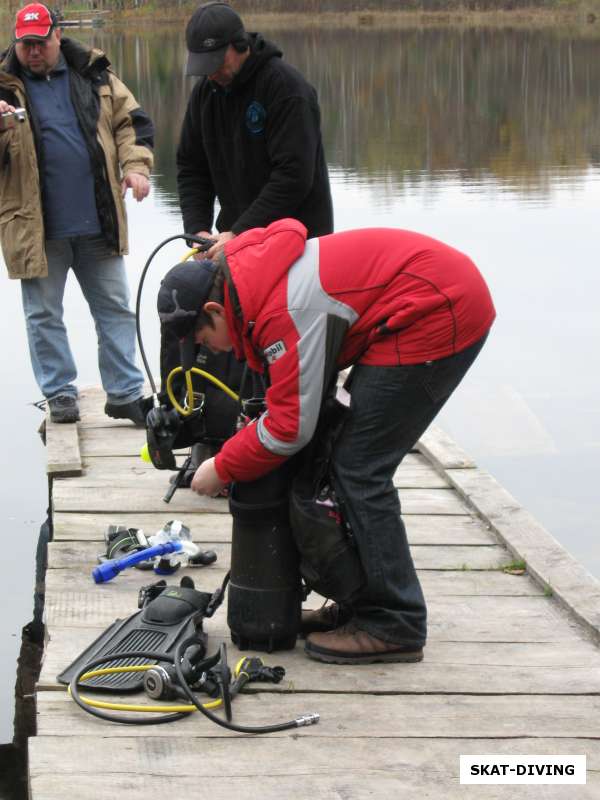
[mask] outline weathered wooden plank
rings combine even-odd
[[[130,488],[117,486],[101,492],[95,487],[85,487],[73,488],[70,481],[59,481],[53,489],[53,508],[55,512],[66,511],[105,512],[110,509],[117,513],[124,512],[148,512],[163,511],[165,507],[161,493],[150,488],[140,487]],[[447,489],[405,489],[400,492],[403,513],[462,515],[468,513],[463,502],[453,490]],[[176,492],[169,506],[170,513],[178,514],[184,512],[210,512],[227,511],[227,500],[203,497],[188,491]]]
[[[145,513],[108,512],[91,514],[72,512],[58,512],[53,515],[54,541],[97,541],[97,551],[101,552],[105,534],[110,524],[118,524],[130,528],[142,529],[149,537],[162,529],[165,523],[175,518],[179,519],[190,528],[193,537],[197,542],[212,541],[231,541],[232,517],[227,513],[194,513],[174,514],[170,512],[170,506],[165,503],[163,512]],[[495,537],[482,526],[482,532],[478,533],[478,538],[488,537],[484,544],[496,543]]]
[[[445,800],[464,800],[464,788],[438,772],[421,776],[407,770],[383,773],[356,769],[351,775],[317,775],[307,774],[300,777],[276,777],[246,778],[239,776],[211,777],[211,800],[227,800],[240,794],[248,795],[256,791],[259,781],[261,800],[304,800],[309,797],[315,800],[336,800],[343,797],[347,800],[367,800],[400,797],[406,794],[417,794],[421,800],[439,800],[442,792]],[[70,779],[68,788],[81,800],[101,800],[125,793],[130,800],[146,800],[147,796],[166,797],[172,788],[173,779],[162,775],[148,775],[132,786],[131,778],[110,772],[106,777],[83,776]],[[552,786],[552,800],[596,800],[600,782],[593,775],[587,786]],[[30,800],[51,800],[64,797],[64,780],[51,775],[32,780]],[[479,786],[477,797],[483,800],[513,800],[516,796],[514,787],[503,785]],[[190,776],[177,777],[177,787],[182,796],[192,796],[198,785],[198,780]],[[519,786],[519,800],[538,800],[540,795],[534,786]],[[195,756],[202,759],[203,754],[200,749]]]
[[[600,692],[600,653],[586,642],[574,640],[569,648],[571,658],[552,643],[504,643],[445,642],[432,640],[426,649],[423,663],[409,665],[385,664],[365,665],[359,669],[341,666],[334,667],[307,659],[303,652],[303,642],[299,641],[296,649],[262,656],[267,663],[282,665],[286,670],[286,676],[281,684],[261,686],[260,691],[287,692],[317,691],[322,692],[443,694],[447,693],[492,694],[592,694]],[[56,678],[101,632],[98,628],[53,627],[37,689],[59,690]],[[218,620],[208,621],[205,627],[209,634],[209,652],[216,652],[221,641],[226,641],[231,662],[235,663],[241,655],[235,646],[230,643],[228,632],[224,628],[224,613]]]
[[[45,429],[47,460],[46,472],[51,477],[82,475],[82,462],[79,445],[78,428],[77,423],[61,424],[51,422],[49,412],[46,418]]]
[[[277,690],[289,691],[289,681],[298,690],[312,686],[325,690],[350,691],[361,685],[365,691],[467,692],[467,687],[479,686],[478,693],[509,693],[506,675],[515,676],[510,685],[510,692],[525,693],[521,675],[525,677],[530,686],[535,679],[538,686],[555,686],[557,692],[563,694],[560,681],[555,681],[549,671],[556,668],[563,679],[572,686],[573,680],[581,681],[582,677],[594,684],[599,678],[600,650],[588,640],[569,638],[567,647],[561,642],[503,642],[445,641],[431,638],[426,646],[424,662],[414,665],[380,664],[363,666],[359,670],[350,667],[323,665],[305,658],[301,640],[294,650],[262,656],[267,663],[280,663],[287,669],[287,677]],[[103,628],[95,627],[53,627],[46,651],[39,682],[40,688],[56,688],[56,677],[103,632]],[[457,686],[455,676],[444,682],[444,672],[447,668],[450,676],[458,675],[460,670],[468,670],[465,684]],[[207,621],[206,628],[209,633],[211,651],[218,647],[219,637],[213,631],[213,621]],[[223,629],[224,638],[232,652],[236,649],[230,644],[228,632]],[[485,681],[478,678],[480,668],[485,671]],[[555,693],[546,688],[545,693]]]
[[[474,595],[519,597],[540,596],[544,593],[539,585],[528,579],[526,575],[512,575],[500,570],[496,571],[480,570],[471,571],[467,570],[418,570],[417,571],[426,598],[437,596],[469,596]]]
[[[134,456],[121,456],[117,455],[111,456],[88,456],[83,459],[84,475],[99,477],[105,476],[107,474],[121,477],[123,475],[132,474],[136,475],[142,472],[155,473],[167,477],[174,473],[169,470],[159,471],[149,462],[142,460],[138,453]],[[180,453],[176,455],[176,462],[179,467],[185,461],[185,455]]]
[[[29,764],[33,800],[64,800],[66,785],[70,796],[83,800],[97,800],[122,795],[134,800],[173,796],[175,775],[178,796],[199,796],[199,784],[210,787],[208,794],[215,800],[228,800],[241,794],[252,795],[259,784],[262,800],[307,800],[368,800],[418,795],[426,799],[464,800],[465,788],[458,783],[459,755],[483,752],[502,754],[556,754],[587,754],[588,781],[586,786],[554,786],[548,796],[555,800],[594,800],[599,788],[598,762],[600,758],[598,742],[591,739],[431,739],[425,747],[419,740],[394,737],[390,739],[338,738],[335,742],[301,735],[293,739],[239,737],[235,744],[235,767],[232,771],[231,743],[219,736],[199,735],[178,741],[174,748],[172,738],[136,738],[130,737],[102,738],[95,742],[88,738],[39,736],[30,741]],[[484,800],[539,800],[540,786],[476,786],[476,796]],[[172,767],[168,774],[156,767],[165,761]],[[129,775],[120,767],[124,762],[130,768]],[[66,760],[65,752],[74,756]]]
[[[108,468],[102,471],[96,467],[93,472],[87,468],[81,477],[69,479],[69,485],[73,490],[84,487],[103,488],[111,488],[116,485],[122,488],[128,488],[138,490],[146,490],[150,489],[163,497],[168,488],[171,476],[175,473],[168,471],[161,471],[139,467],[132,458],[122,458],[128,466],[120,468],[119,473]],[[406,466],[402,465],[394,475],[394,485],[400,489],[427,489],[448,488],[448,481],[443,478],[432,468],[425,465]],[[114,458],[106,458],[107,461],[114,462]],[[95,462],[103,460],[96,458]]]
[[[131,456],[107,456],[103,457],[86,457],[83,475],[70,485],[74,487],[101,487],[117,485],[124,487],[150,487],[164,495],[173,472],[156,470],[153,466]],[[409,454],[394,475],[394,484],[399,488],[448,488],[448,481],[443,477],[419,454]],[[178,456],[178,463],[183,462],[183,456]]]
[[[430,462],[443,472],[447,469],[454,468],[472,468],[476,466],[475,462],[459,446],[455,441],[436,425],[431,425],[422,436],[417,445],[420,452],[425,454]]]
[[[201,497],[189,491],[177,492],[170,504],[164,504],[161,493],[145,487],[127,488],[117,487],[100,490],[96,487],[85,487],[75,488],[71,486],[69,481],[59,481],[53,489],[53,511],[84,511],[90,513],[105,512],[112,509],[115,514],[125,512],[168,512],[170,519],[183,512],[207,513],[228,513],[228,505],[226,500],[222,498]],[[457,496],[454,504],[459,505]]]
[[[65,576],[68,580],[69,571],[77,570],[88,575],[92,583],[91,573],[93,568],[98,562],[98,556],[103,550],[102,544],[94,542],[51,542],[48,547],[48,566],[50,571],[56,569],[65,570]],[[209,546],[199,542],[203,549],[210,549],[215,551],[218,557],[217,564],[225,568],[229,567],[231,547],[228,542],[211,542]],[[147,583],[156,576],[151,572],[141,572],[137,570],[133,573],[138,575]],[[190,574],[196,575],[212,568],[210,566],[190,569]],[[130,568],[129,572],[133,572]]]
[[[92,475],[88,473],[78,478],[70,478],[69,484],[72,489],[86,487],[111,489],[116,483],[120,488],[129,488],[133,490],[145,490],[150,489],[162,497],[168,489],[172,472],[142,470],[132,465],[130,469],[118,474],[111,474],[107,471],[104,475]],[[439,476],[432,468],[420,467],[400,469],[394,476],[394,484],[398,489],[416,488],[425,489],[448,488],[448,482]]]
[[[151,464],[144,461],[137,456],[88,456],[83,460],[84,476],[104,477],[108,474],[119,477],[122,475],[133,474],[137,475],[141,471],[169,477],[173,472],[158,470]],[[407,454],[398,470],[418,468],[429,471],[435,471],[425,456],[417,452]],[[179,466],[183,461],[185,456],[179,454],[176,459]]]
[[[550,588],[553,594],[591,634],[600,640],[600,582],[594,577],[543,528],[532,515],[528,512],[485,470],[477,468],[472,470],[448,470],[448,476],[452,483],[469,502],[473,504],[490,523],[495,531],[511,552],[526,561],[529,570],[541,584]]]
[[[474,595],[519,597],[542,596],[544,592],[539,585],[523,576],[510,575],[502,571],[436,570],[418,570],[418,575],[426,597],[439,596],[470,596]],[[49,569],[46,576],[46,593],[59,593],[66,590],[73,591],[87,591],[93,588],[90,569],[85,570],[57,569]],[[191,577],[199,587],[205,590],[213,590],[224,577],[228,564],[222,561],[218,561],[207,568],[199,567],[186,567],[177,572],[170,580],[177,584],[184,575]],[[110,583],[111,592],[137,592],[140,586],[154,580],[154,574],[130,569],[122,573]],[[313,602],[314,594],[309,597],[309,605],[317,606],[318,602]]]
[[[498,569],[511,562],[512,558],[505,549],[497,545],[475,546],[424,546],[416,545],[411,548],[413,559],[418,569],[479,570]],[[85,541],[78,542],[68,541],[54,541],[49,545],[48,556],[49,569],[82,569],[90,571],[97,562],[97,557],[103,548],[100,543]],[[210,549],[215,549],[223,563],[230,563],[230,547],[228,543],[220,542],[210,543]],[[199,531],[194,531],[194,539],[199,542]],[[201,544],[206,548],[207,539]]]
[[[103,407],[91,413],[83,411],[80,426],[82,433],[92,430],[104,429],[109,435],[120,435],[120,432],[127,429],[132,429],[136,427],[132,421],[128,419],[117,419],[107,416],[104,412]]]
[[[239,795],[252,795],[260,785],[260,800],[305,800],[309,798],[313,800],[368,800],[416,795],[422,800],[464,800],[464,787],[458,784],[456,776],[447,775],[434,767],[428,773],[413,770],[409,767],[388,768],[386,772],[369,770],[368,766],[330,775],[308,772],[290,777],[265,775],[247,778],[238,774],[210,776],[210,800],[228,800]],[[65,795],[65,783],[78,800],[107,800],[121,794],[127,796],[128,800],[147,800],[147,796],[168,797],[173,788],[173,778],[152,773],[132,783],[132,778],[118,773],[105,773],[101,776],[95,775],[70,776],[68,781],[51,773],[31,778],[31,800],[62,800]],[[552,800],[597,800],[600,783],[597,776],[591,775],[587,786],[552,786]],[[477,786],[479,800],[514,800],[517,796],[514,785]],[[198,777],[176,775],[178,796],[193,796],[198,789]],[[518,786],[518,800],[540,800],[539,786]],[[337,750],[326,748],[332,763],[335,763]],[[194,757],[201,760],[204,756],[203,748],[198,748]],[[355,756],[359,764],[363,763],[358,750]]]
[[[47,594],[59,594],[66,591],[78,592],[109,593],[116,597],[125,592],[123,609],[131,613],[131,603],[141,587],[155,582],[160,579],[154,572],[129,569],[123,572],[111,581],[98,587],[92,578],[90,570],[77,570],[51,569],[47,571],[45,585]],[[228,569],[228,563],[218,562],[206,567],[186,567],[179,570],[172,576],[167,579],[170,584],[179,585],[181,579],[185,576],[190,577],[200,591],[211,591],[217,588],[223,580]],[[505,593],[509,591],[507,586]]]
[[[141,528],[149,535],[161,529],[165,522],[173,518],[169,505],[165,504],[164,512],[144,513],[111,512],[90,514],[75,512],[56,512],[53,516],[55,541],[65,540],[82,541],[87,540],[102,541],[109,524],[121,524],[127,527]],[[498,544],[497,538],[477,517],[454,515],[449,516],[404,514],[403,518],[407,529],[409,542],[414,545],[465,545],[469,546]],[[217,514],[185,512],[176,516],[192,530],[193,537],[199,541],[229,541],[231,537],[231,517],[227,514]]]
[[[502,597],[475,596],[469,597],[433,596],[428,599],[430,639],[452,641],[528,642],[552,642],[559,635],[565,640],[577,638],[577,632],[545,597]],[[46,595],[46,622],[51,635],[56,626],[72,627],[107,626],[117,617],[130,616],[137,608],[137,591],[127,588],[130,598],[128,602],[124,590],[115,591],[112,583],[96,587],[91,585],[89,591],[63,591],[59,594],[53,592]],[[225,610],[223,606],[211,621],[211,628],[227,635],[225,623]],[[207,571],[205,582],[199,583],[199,589],[210,590],[216,588]]]
[[[297,738],[274,737],[270,738],[240,737],[236,740],[236,774],[257,778],[295,775],[303,779],[309,764],[314,774],[354,773],[360,764],[372,771],[401,773],[403,769],[425,773],[431,770],[455,782],[458,775],[458,755],[480,753],[483,742],[479,739],[459,738],[433,738],[425,747],[414,738],[392,737],[389,750],[382,739],[369,740],[365,737],[339,738],[335,745],[335,759],[326,739],[302,736],[302,730]],[[143,737],[135,737],[129,728],[129,735],[116,739],[109,736],[99,739],[92,748],[89,740],[72,739],[70,746],[68,737],[53,738],[41,736],[32,741],[30,753],[34,774],[53,773],[58,776],[93,775],[123,762],[125,752],[135,761],[140,779],[156,770],[156,758],[172,758],[173,773],[180,777],[212,778],[216,772],[224,775],[231,766],[231,743],[216,735],[206,739],[201,731],[174,748],[171,743],[156,737],[151,748],[147,747]],[[586,754],[588,771],[591,777],[600,771],[600,742],[596,739],[545,738],[485,739],[484,752],[506,755],[515,753],[553,755],[559,751],[566,755]],[[67,760],[63,754],[71,748],[75,758]],[[199,747],[203,748],[204,758],[198,758]],[[539,798],[540,785],[535,787]],[[78,757],[84,751],[85,758]]]
[[[296,775],[290,778],[265,776],[260,778],[228,777],[218,776],[211,779],[211,800],[227,800],[239,794],[252,794],[259,780],[261,800],[279,800],[283,797],[293,800],[303,800],[308,797],[318,800],[331,800],[343,797],[349,800],[371,800],[375,798],[391,798],[415,793],[423,800],[439,800],[440,792],[449,800],[455,800],[464,798],[464,788],[455,783],[441,786],[442,781],[451,781],[439,773],[421,776],[409,771],[382,773],[356,769],[351,775],[329,776],[308,774],[299,779]],[[117,793],[126,793],[130,799],[145,798],[151,793],[159,797],[167,796],[172,784],[165,776],[145,776],[143,781],[131,788],[131,779],[112,773],[106,776],[112,792],[110,796],[103,780],[94,775],[88,785],[86,776],[69,781],[69,789],[73,789],[81,800],[102,800]],[[552,800],[590,800],[597,797],[598,782],[594,776],[588,786],[572,787],[560,785],[553,787]],[[64,787],[59,779],[49,774],[48,781],[33,781],[32,800],[63,798]],[[481,800],[512,800],[516,797],[514,787],[498,785],[478,787]],[[184,795],[193,794],[198,781],[188,775],[177,780],[178,790]],[[539,797],[532,786],[519,787],[519,800],[534,800]],[[196,757],[201,758],[203,753],[198,752]],[[42,794],[36,792],[38,784]]]
[[[600,696],[512,695],[504,696],[438,695],[373,695],[345,695],[321,693],[286,693],[259,692],[238,697],[235,704],[235,717],[241,724],[260,725],[292,719],[304,713],[317,712],[321,715],[321,723],[303,729],[299,736],[336,739],[368,736],[376,740],[388,737],[502,738],[515,737],[569,738],[574,737],[593,738],[597,736],[597,721],[600,714]],[[66,692],[50,691],[38,693],[38,734],[44,736],[94,736],[131,737],[130,726],[110,726],[86,714],[74,704]],[[191,737],[216,733],[214,724],[194,714],[172,725],[145,726],[143,737]],[[235,735],[219,729],[220,736]],[[286,732],[271,736],[290,738]],[[398,669],[400,681],[405,664]]]
[[[80,450],[82,458],[86,459],[90,456],[128,456],[139,458],[141,449],[146,441],[146,434],[144,429],[135,427],[130,424],[121,424],[117,430],[110,434],[106,427],[90,428],[80,424]]]

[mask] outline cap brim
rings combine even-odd
[[[48,28],[44,26],[44,29],[29,29],[25,32],[19,36],[15,31],[15,41],[19,42],[25,39],[45,40],[48,39],[53,29],[52,27]]]
[[[216,72],[223,64],[228,44],[222,48],[202,53],[188,52],[188,59],[186,69],[186,75],[191,76],[199,76],[210,75]]]

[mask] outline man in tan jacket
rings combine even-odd
[[[100,374],[107,397],[105,411],[110,417],[131,419],[135,424],[144,425],[142,394],[143,376],[135,364],[135,318],[129,307],[129,293],[122,254],[127,253],[127,230],[124,195],[129,187],[138,202],[148,196],[154,126],[125,86],[109,68],[109,61],[100,50],[91,50],[62,36],[53,15],[45,5],[34,2],[17,11],[14,42],[0,59],[0,138],[0,242],[10,278],[20,278],[32,366],[37,383],[47,400],[53,422],[75,422],[79,417],[75,382],[77,373],[63,321],[63,297],[68,271],[72,269],[88,302],[98,333]],[[24,122],[11,115],[20,106],[26,110]]]

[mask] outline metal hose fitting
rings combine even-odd
[[[295,719],[295,723],[297,727],[307,726],[316,724],[319,722],[320,716],[318,713],[309,713],[301,716]]]

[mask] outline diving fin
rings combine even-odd
[[[118,619],[80,654],[57,678],[60,683],[68,684],[83,665],[106,654],[107,660],[94,669],[118,666],[130,666],[156,663],[156,659],[143,657],[142,652],[155,652],[171,654],[181,640],[194,635],[204,642],[203,647],[206,652],[206,635],[201,627],[205,616],[211,616],[221,598],[209,593],[196,590],[190,578],[183,578],[181,586],[167,586],[164,581],[141,589],[139,604],[141,610],[126,619]],[[143,688],[144,672],[128,672],[98,676],[85,681],[82,685],[87,689],[111,690],[118,692],[138,691]],[[137,652],[141,655],[135,658],[110,660],[111,653]]]

